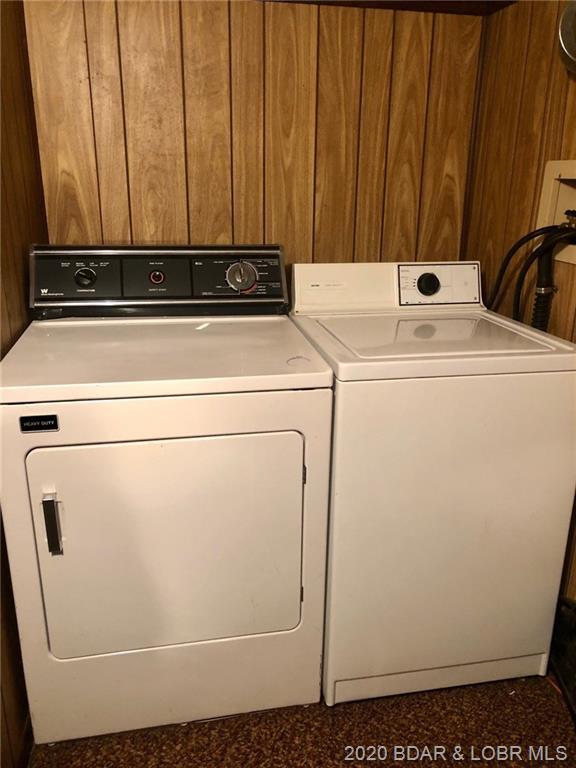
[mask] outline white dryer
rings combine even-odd
[[[278,248],[53,248],[34,248],[32,300],[37,315],[49,318],[33,322],[2,363],[2,508],[35,741],[42,742],[319,701],[323,628],[326,535],[332,395],[330,368],[288,318],[282,257]],[[125,317],[58,317],[58,315],[125,313]]]
[[[335,391],[326,630],[323,687],[327,704],[351,700],[504,678],[545,673],[574,492],[576,461],[576,347],[485,310],[480,299],[480,267],[476,262],[394,264],[298,265],[294,267],[295,321],[331,365],[335,374]]]

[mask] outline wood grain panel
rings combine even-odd
[[[529,29],[528,52],[525,69],[517,89],[520,97],[520,104],[517,117],[510,116],[510,130],[514,129],[514,137],[507,169],[510,180],[507,189],[502,190],[507,204],[498,212],[502,233],[500,251],[492,253],[491,260],[498,263],[508,249],[517,239],[530,230],[539,199],[544,157],[542,150],[543,132],[549,107],[549,82],[552,57],[557,56],[555,35],[542,35],[542,28],[552,29],[556,21],[557,7],[555,3],[534,3],[531,9],[532,18]],[[513,287],[522,259],[520,253],[508,273],[499,310],[507,314],[512,312]],[[497,267],[491,263],[484,270],[484,277],[493,279]],[[531,314],[530,302],[525,302],[528,323]]]
[[[354,255],[355,261],[378,261],[380,256],[386,163],[391,72],[391,64],[394,16],[393,12],[366,9],[364,27],[363,66],[358,162],[356,204],[355,248]]]
[[[232,186],[230,104],[229,4],[220,0],[197,0],[182,4],[182,18],[187,150],[190,229],[190,243],[228,243],[233,240],[232,225]]]
[[[130,243],[131,234],[124,134],[124,120],[115,3],[111,0],[101,0],[97,2],[85,2],[84,6],[92,104],[98,173],[103,243]]]
[[[568,78],[566,107],[564,120],[561,156],[566,159],[576,159],[576,74],[571,74]]]
[[[2,71],[1,94],[1,152],[2,160],[1,183],[1,222],[2,328],[2,346],[0,351],[3,356],[28,324],[28,248],[31,242],[46,242],[48,237],[31,85],[26,45],[26,34],[22,2],[0,3],[2,36],[1,45],[1,67]]]
[[[513,165],[511,183],[508,191],[510,202],[508,207],[503,248],[507,248],[511,245],[528,230],[539,201],[542,173],[542,127],[547,124],[546,116],[549,112],[549,80],[553,57],[557,58],[557,42],[554,35],[542,35],[541,31],[544,27],[552,30],[555,24],[557,13],[557,3],[535,3],[533,7],[529,43],[529,49],[524,76],[524,87],[521,94],[521,104],[517,124],[515,144],[513,151]],[[540,158],[540,162],[534,162],[534,158]]]
[[[52,0],[48,2],[25,2],[25,8],[32,80],[49,232],[51,241],[65,243],[100,243],[102,238],[95,153],[84,24],[83,4],[64,0]]]
[[[265,6],[265,241],[284,244],[287,262],[312,261],[314,180],[318,8],[313,6],[272,4]]]
[[[418,230],[417,259],[431,261],[459,259],[468,163],[470,136],[473,115],[481,29],[481,19],[467,16],[436,15],[435,19],[426,128],[426,134]]]
[[[566,96],[570,81],[557,53],[556,29],[562,3],[552,2],[519,4],[491,17],[487,23],[488,36],[484,59],[478,141],[474,149],[477,159],[468,205],[470,213],[470,229],[468,233],[467,258],[481,258],[485,283],[490,287],[501,259],[510,246],[522,235],[535,226],[545,162],[563,154],[562,137],[571,134],[569,110]],[[511,269],[504,285],[505,294],[499,310],[507,314],[511,313],[513,286],[522,257],[519,253],[515,269]],[[508,43],[518,35],[518,30],[525,30],[525,68],[512,59]],[[557,308],[552,317],[551,331],[566,333],[571,326],[572,318],[560,320]],[[571,299],[559,303],[554,304],[569,312],[572,305]],[[573,283],[561,265],[556,275],[566,276],[569,286]],[[527,301],[525,318],[529,319],[531,302]]]
[[[259,0],[263,2],[286,2],[313,3],[321,5],[334,5],[353,6],[363,8],[419,11],[442,13],[487,16],[518,0]]]
[[[424,13],[398,12],[395,17],[391,104],[386,179],[386,191],[381,259],[385,261],[413,261],[416,256],[421,176],[425,131],[431,44],[433,27],[433,16]]]
[[[318,93],[316,154],[314,260],[318,262],[333,261],[354,261],[354,238],[359,115],[362,69],[363,10],[335,7],[322,7],[319,14]]]
[[[179,5],[171,0],[141,2],[127,0],[118,4],[118,15],[122,78],[123,82],[133,239],[141,243],[184,243],[188,241],[188,225],[184,133],[184,118],[181,57]]]
[[[48,238],[27,51],[24,12],[22,2],[0,3],[1,24],[1,145],[2,167],[1,221],[2,333],[1,356],[5,354],[28,324],[27,298],[28,280],[28,248],[31,242],[46,242]],[[1,592],[0,610],[1,668],[2,765],[8,768],[23,768],[28,762],[32,739],[9,572],[3,533],[0,526]]]
[[[488,22],[485,60],[496,77],[489,79],[489,87],[481,89],[479,137],[482,162],[476,168],[475,182],[471,200],[482,200],[482,204],[471,203],[469,236],[472,250],[477,253],[481,247],[484,279],[488,283],[494,278],[496,262],[503,257],[510,185],[512,181],[514,153],[524,77],[533,4],[508,6],[498,17],[492,16]]]
[[[264,239],[264,15],[264,5],[248,0],[237,0],[230,5],[231,36],[232,109],[233,217],[234,241],[240,243],[261,243]]]
[[[20,164],[18,156],[15,162],[6,160],[9,156],[4,149],[8,144],[9,130],[6,117],[8,113],[3,107],[1,116],[2,126],[2,197],[1,258],[2,284],[2,356],[6,353],[28,324],[27,292],[28,276],[27,249],[29,234],[22,226],[20,216],[27,217],[26,208],[21,213],[15,209],[15,203],[12,199],[13,190],[18,183],[18,175],[20,171]]]
[[[433,14],[384,11],[250,2],[140,2],[122,1],[113,14],[111,0],[85,2],[87,46],[76,38],[73,45],[84,54],[82,110],[93,121],[98,175],[89,181],[90,164],[70,172],[70,184],[77,189],[99,188],[100,198],[89,220],[95,227],[100,217],[105,241],[178,242],[281,241],[290,260],[312,260],[315,240],[317,259],[366,260],[415,257],[418,243],[432,243],[441,216],[441,242],[459,240],[460,187],[465,151],[449,146],[446,158],[435,147],[435,132],[444,139],[436,91],[428,122],[429,138],[425,139]],[[451,35],[478,22],[461,17],[461,27],[440,24],[436,37],[433,87],[459,89],[466,109],[475,86],[470,75],[445,84],[444,59],[458,60],[461,34],[454,45]],[[50,41],[32,34],[28,43],[42,61],[49,59],[53,45],[64,49],[71,34],[69,26],[52,24]],[[74,112],[79,85],[62,82],[58,92],[67,114]],[[50,142],[59,141],[52,117],[43,116]],[[46,146],[47,188],[54,183],[53,161]],[[40,91],[51,79],[46,68],[36,73]],[[66,214],[62,208],[56,215],[57,226],[66,233]],[[78,6],[61,0],[50,0],[43,8]],[[440,190],[439,200],[431,204],[428,189]],[[455,207],[455,218],[448,231],[448,206]],[[427,146],[423,178],[426,190],[421,185],[425,141]],[[322,49],[318,73],[318,40]],[[465,119],[457,127],[464,135]],[[82,37],[78,23],[73,34]],[[67,78],[75,74],[68,64]]]

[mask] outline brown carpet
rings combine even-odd
[[[206,722],[149,729],[35,747],[29,768],[326,768],[352,766],[485,766],[532,766],[557,765],[576,768],[576,736],[573,723],[561,695],[547,678],[530,678],[342,704],[329,708],[322,704],[263,712]],[[438,751],[434,760],[425,756],[408,761],[399,751],[394,758],[393,748],[407,745],[446,747],[445,757]],[[346,760],[346,745],[380,745],[388,749],[372,755],[374,760]],[[499,745],[520,747],[520,756],[493,758],[488,751],[483,759],[481,750]],[[461,759],[452,758],[456,745],[461,747]],[[529,752],[530,748],[548,747],[548,752]],[[550,758],[565,755],[564,759],[551,762]]]

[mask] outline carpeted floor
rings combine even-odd
[[[35,747],[29,768],[326,768],[364,765],[396,766],[530,766],[559,765],[576,768],[576,735],[573,722],[561,695],[549,679],[530,678],[343,704],[329,709],[323,704],[270,711],[206,722],[164,727]],[[380,744],[380,752],[345,749]],[[498,746],[508,747],[508,753],[495,757],[493,750]],[[422,748],[439,748],[431,759]],[[411,752],[401,750],[413,744]]]

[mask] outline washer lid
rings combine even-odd
[[[245,318],[206,318],[199,319],[117,319],[62,320],[33,322],[0,365],[2,399],[4,403],[201,394],[328,387],[332,384],[332,370],[287,317]]]
[[[395,378],[563,370],[576,370],[576,347],[570,344],[484,310],[470,312],[386,313],[367,315],[340,315],[300,318],[296,320],[317,348],[326,355],[339,380],[365,380]]]

